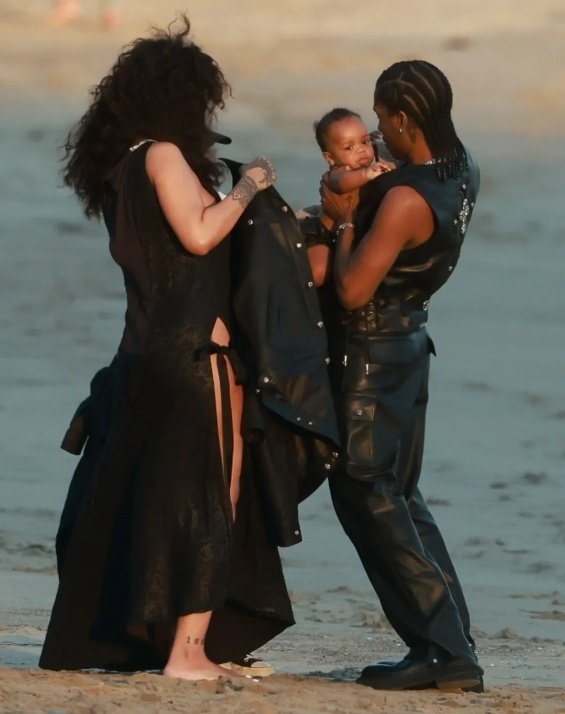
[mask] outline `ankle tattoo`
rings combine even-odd
[[[205,638],[203,637],[200,638],[196,637],[194,638],[190,636],[188,636],[186,642],[187,645],[201,646],[205,646],[204,645]]]

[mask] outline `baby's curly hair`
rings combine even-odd
[[[146,139],[169,141],[177,145],[204,186],[209,189],[218,185],[223,169],[205,153],[213,142],[211,126],[216,110],[224,108],[226,95],[231,95],[231,89],[217,63],[189,39],[190,22],[184,14],[179,17],[180,29],[175,32],[170,25],[167,30],[154,29],[151,37],[136,39],[122,52],[108,75],[91,90],[92,100],[89,108],[69,134],[66,141],[63,174],[64,182],[74,190],[81,202],[88,217],[100,217],[107,174],[136,142]]]
[[[326,144],[331,127],[334,123],[350,117],[361,119],[361,117],[358,113],[343,107],[336,107],[322,116],[320,120],[314,122],[313,127],[316,140],[322,152],[328,151]]]

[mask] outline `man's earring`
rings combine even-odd
[[[402,131],[402,127],[399,127],[399,133],[402,133],[403,129]]]

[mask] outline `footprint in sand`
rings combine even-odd
[[[561,621],[565,621],[565,612],[554,610],[549,612],[545,611],[530,611],[533,618],[537,619],[548,620]]]
[[[544,472],[526,472],[522,475],[521,480],[527,483],[534,485],[538,485],[548,480],[548,475]]]
[[[448,500],[432,496],[426,499],[429,506],[450,506],[451,502]]]

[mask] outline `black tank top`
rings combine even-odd
[[[362,190],[355,230],[358,241],[366,234],[385,195],[392,187],[404,185],[411,187],[423,196],[433,212],[435,227],[433,234],[426,242],[414,248],[401,251],[394,263],[377,289],[368,305],[350,312],[348,321],[352,327],[358,322],[365,322],[369,319],[371,331],[403,331],[416,329],[426,322],[428,302],[431,296],[447,281],[457,264],[462,246],[474,209],[480,181],[478,165],[471,154],[467,152],[469,168],[459,177],[440,180],[433,164],[403,166],[367,184]]]

